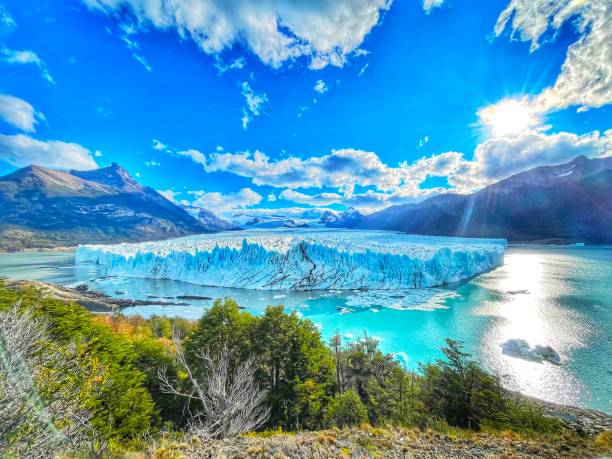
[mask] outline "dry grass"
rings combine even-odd
[[[269,432],[245,435],[231,440],[205,441],[199,444],[186,444],[180,451],[183,458],[263,458],[267,459],[288,458],[311,458],[315,459],[332,458],[437,458],[469,459],[482,458],[511,458],[515,459],[540,458],[560,459],[601,457],[610,451],[610,434],[606,432],[595,439],[575,436],[534,439],[509,431],[478,433],[452,429],[448,432],[424,431],[396,428],[376,428],[365,425],[358,428],[341,430],[335,429],[313,432],[288,433],[284,432]],[[166,446],[165,452],[175,452]],[[154,457],[174,457],[174,456],[152,456]]]

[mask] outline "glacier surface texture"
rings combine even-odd
[[[254,289],[299,291],[321,289],[398,289],[431,287],[461,280],[502,265],[506,242],[502,239],[473,239],[409,235],[383,231],[317,230],[252,230],[200,235],[154,242],[107,245],[89,245],[79,246],[76,253],[76,262],[92,262],[105,266],[108,275],[179,280],[203,285]]]

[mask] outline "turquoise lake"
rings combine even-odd
[[[392,292],[321,291],[313,292],[269,292],[200,286],[176,281],[107,277],[100,266],[74,263],[74,252],[0,254],[0,275],[15,279],[32,279],[72,286],[82,283],[112,296],[139,299],[185,295],[199,295],[213,298],[231,296],[249,311],[259,315],[268,304],[281,304],[314,322],[326,340],[337,331],[347,340],[359,339],[365,333],[379,339],[382,350],[392,353],[409,368],[418,369],[418,363],[432,361],[441,356],[440,348],[447,337],[463,341],[466,347],[483,365],[502,376],[507,387],[553,402],[593,408],[612,414],[612,247],[533,247],[509,247],[505,256],[504,266],[461,283],[442,288]],[[500,344],[512,338],[524,339],[532,345],[550,345],[560,354],[563,364],[538,363],[502,355]],[[148,316],[159,314],[197,319],[213,301],[195,300],[184,306],[144,306],[125,309],[123,314]],[[340,313],[339,307],[348,308],[351,312]]]

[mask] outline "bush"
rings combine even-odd
[[[325,413],[324,424],[327,428],[335,426],[341,428],[361,425],[368,422],[368,413],[358,394],[353,390],[349,390],[335,396],[330,402]]]

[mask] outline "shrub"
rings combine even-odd
[[[324,420],[324,426],[329,427],[337,426],[341,428],[361,425],[368,422],[368,415],[367,410],[357,393],[352,389],[336,395],[330,402],[325,413]]]

